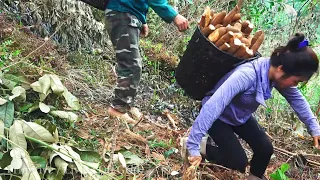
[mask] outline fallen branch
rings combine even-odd
[[[212,167],[216,167],[224,169],[229,171],[232,170],[228,168],[217,164],[209,163],[200,163],[200,165],[205,166]]]
[[[283,154],[291,157],[294,156],[298,155],[297,153],[293,153],[283,149],[276,147],[274,147],[274,151],[275,150]],[[320,167],[320,163],[307,159],[306,159],[309,164],[312,165],[319,167]]]
[[[176,124],[174,120],[171,116],[168,110],[166,110],[162,113],[165,115],[166,115],[166,116],[169,120],[175,129],[177,129],[177,128]]]
[[[143,142],[144,144],[148,144],[148,142],[145,138],[138,134],[133,133],[133,132],[128,129],[126,129],[125,132],[125,134],[128,138],[136,140],[140,142]]]
[[[218,180],[220,179],[212,174],[216,173],[209,168],[210,167],[204,167],[205,170],[208,171],[211,176],[211,177],[209,178]]]

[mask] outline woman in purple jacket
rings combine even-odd
[[[206,159],[229,168],[244,172],[248,162],[246,155],[235,133],[249,144],[253,151],[253,157],[250,163],[250,174],[247,179],[252,180],[264,178],[264,173],[269,163],[271,155],[273,154],[273,146],[266,134],[260,127],[252,114],[257,109],[260,104],[266,106],[265,101],[271,97],[271,90],[275,87],[286,99],[297,114],[299,118],[306,126],[314,141],[314,145],[318,148],[320,137],[320,127],[316,118],[313,114],[307,101],[297,88],[298,83],[307,81],[318,71],[319,61],[314,51],[308,46],[308,42],[302,33],[297,33],[288,43],[286,46],[279,47],[272,53],[271,58],[260,58],[254,61],[239,66],[222,78],[210,93],[212,96],[205,97],[202,102],[202,108],[191,129],[187,142],[187,147],[189,154],[189,162],[193,165],[198,166],[202,158],[200,154],[200,143],[202,138],[208,133],[217,146],[206,146]]]

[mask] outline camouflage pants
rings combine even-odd
[[[105,13],[106,17],[106,25],[108,33],[110,37],[116,54],[117,68],[117,84],[114,92],[115,96],[112,102],[112,106],[122,107],[126,108],[132,105],[137,92],[137,88],[140,82],[142,70],[142,59],[140,55],[139,48],[139,41],[140,29],[142,24],[135,16],[128,13],[119,12],[106,9]]]

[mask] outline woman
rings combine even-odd
[[[189,162],[196,167],[200,164],[202,158],[200,154],[200,143],[202,138],[208,133],[217,146],[207,146],[206,151],[206,159],[232,169],[238,170],[244,173],[248,162],[246,155],[235,133],[249,144],[253,151],[253,157],[250,163],[250,174],[247,179],[251,180],[261,179],[269,163],[271,155],[273,154],[273,147],[271,142],[252,115],[256,110],[260,104],[266,106],[265,101],[271,97],[271,90],[274,87],[283,95],[297,114],[299,118],[307,127],[314,140],[314,145],[318,148],[318,142],[320,138],[320,127],[307,102],[296,86],[301,82],[306,82],[318,71],[319,61],[314,51],[308,45],[308,41],[304,39],[304,34],[297,33],[288,43],[285,47],[279,47],[272,53],[271,58],[261,58],[239,66],[222,78],[210,93],[212,96],[205,97],[202,102],[203,106],[191,129],[187,142],[187,147],[189,154]]]

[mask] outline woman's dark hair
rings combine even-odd
[[[315,52],[311,48],[307,46],[299,47],[299,44],[305,40],[305,37],[303,33],[296,33],[295,36],[290,39],[286,46],[281,46],[275,49],[271,56],[271,65],[275,67],[282,65],[282,69],[285,74],[283,78],[286,78],[292,76],[299,76],[307,78],[309,80],[314,73],[318,72],[319,60]]]

